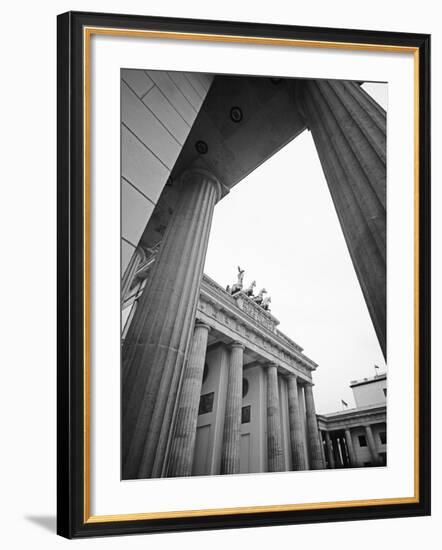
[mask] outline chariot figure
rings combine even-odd
[[[262,308],[267,311],[271,311],[270,310],[271,297],[269,296],[264,298],[263,299],[261,305]]]
[[[256,280],[252,281],[248,288],[246,288],[244,292],[248,297],[252,297],[253,295],[253,290],[256,285]]]
[[[263,288],[259,291],[258,295],[253,298],[255,302],[259,305],[263,302],[264,296],[267,292],[265,288]]]

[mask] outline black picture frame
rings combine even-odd
[[[57,117],[58,239],[57,243],[58,361],[57,375],[58,379],[57,420],[58,437],[57,534],[69,538],[162,532],[250,527],[430,515],[430,227],[430,35],[389,32],[182,19],[99,13],[69,12],[58,16],[57,63]],[[84,262],[84,148],[84,52],[83,29],[88,26],[193,33],[335,42],[346,44],[378,44],[415,48],[419,61],[419,125],[418,132],[419,154],[419,286],[418,290],[419,372],[419,464],[418,475],[419,497],[417,502],[391,505],[347,506],[311,510],[275,511],[176,518],[99,521],[87,521],[85,490],[84,445],[84,405],[88,395],[84,383],[84,272],[88,267]]]

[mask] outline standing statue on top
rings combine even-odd
[[[243,282],[245,270],[242,270],[239,265],[238,268],[237,283],[233,284],[230,291],[232,295],[242,290],[243,286]]]

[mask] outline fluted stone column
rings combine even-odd
[[[353,467],[357,467],[357,461],[352,438],[350,429],[345,429],[345,437],[350,461],[350,465]]]
[[[344,454],[341,439],[338,435],[335,435],[334,442],[335,449],[336,451],[335,458],[338,468],[340,468],[344,467],[345,463],[344,462]]]
[[[121,285],[121,304],[123,304],[127,296],[129,291],[136,272],[139,266],[145,258],[145,253],[139,245],[134,251],[130,259],[122,278]]]
[[[328,431],[326,431],[325,434],[327,453],[327,459],[329,464],[329,468],[331,469],[335,469],[336,467],[335,461],[333,453],[333,446],[332,441],[330,435]]]
[[[305,402],[306,408],[306,418],[307,438],[309,451],[310,465],[310,469],[321,469],[324,467],[320,445],[318,426],[312,389],[312,385],[307,383],[304,387]]]
[[[335,80],[306,80],[299,84],[299,97],[307,126],[311,131],[348,248],[379,342],[385,357],[386,351],[386,113],[357,83]]]
[[[178,387],[195,317],[197,303],[214,207],[221,194],[221,184],[210,174],[198,167],[183,173],[180,182],[180,197],[175,210],[169,222],[154,264],[123,347],[123,390],[122,394],[123,414],[123,479],[143,478],[161,475],[176,400]]]
[[[290,437],[292,456],[293,470],[303,470],[307,469],[302,426],[302,420],[300,415],[299,402],[297,379],[295,375],[288,375],[288,399],[289,415]]]
[[[244,347],[241,343],[235,342],[231,344],[226,403],[225,418],[223,436],[221,463],[221,474],[235,474],[240,472],[240,448],[241,426],[242,392],[243,364],[243,357]]]
[[[374,465],[378,465],[381,463],[378,451],[377,450],[373,434],[372,429],[370,425],[366,425],[368,426],[365,426],[365,431],[367,442],[372,460],[372,461]]]
[[[184,372],[173,436],[168,461],[166,477],[190,476],[192,471],[199,406],[208,338],[210,327],[203,323],[197,322],[195,328]]]
[[[271,363],[266,369],[267,373],[267,437],[268,459],[268,471],[271,472],[285,471],[286,469],[283,448],[280,405],[277,366]]]
[[[324,442],[325,436],[323,438],[323,430],[319,430],[319,436],[321,451],[322,458],[322,462],[324,466],[325,469],[326,465],[326,458],[324,446],[325,440]]]

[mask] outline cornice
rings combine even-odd
[[[337,411],[334,413],[322,414],[318,414],[317,418],[320,424],[320,429],[333,430],[345,427],[352,427],[363,426],[382,422],[386,422],[387,408],[385,404],[381,404],[362,408],[358,408],[341,411]]]
[[[261,324],[246,311],[238,307],[235,299],[214,281],[205,275],[202,282],[200,293],[199,309],[203,311],[207,309],[205,304],[209,304],[212,309],[211,315],[215,317],[220,324],[225,325],[230,329],[238,324],[244,327],[244,333],[243,337],[253,339],[254,343],[265,347],[266,343],[270,348],[277,348],[283,355],[283,360],[288,364],[295,368],[302,367],[310,371],[317,369],[317,364],[301,353],[302,347],[292,344],[291,340],[285,337],[281,337],[281,332],[274,327]],[[282,358],[277,355],[280,360]]]

